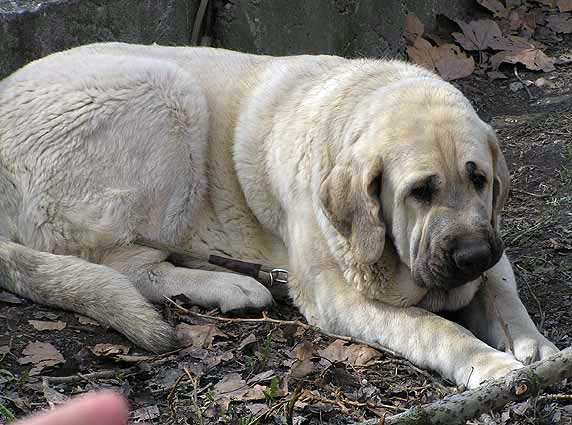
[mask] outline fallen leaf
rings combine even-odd
[[[442,78],[449,81],[466,77],[472,74],[475,68],[474,58],[470,57],[466,58],[459,57],[455,56],[445,57],[435,63],[438,72]]]
[[[541,43],[527,39],[523,37],[515,36],[504,36],[500,38],[494,38],[490,43],[489,47],[495,50],[504,50],[509,51],[516,52],[529,49],[540,49],[546,47]]]
[[[219,330],[214,324],[200,325],[191,325],[184,323],[182,323],[176,326],[176,335],[182,345],[191,345],[195,348],[210,348],[215,337],[227,338],[227,335]]]
[[[323,350],[319,352],[320,356],[328,360],[333,363],[336,362],[347,362],[351,365],[357,366],[361,366],[365,365],[371,361],[382,356],[380,352],[372,348],[362,344],[348,344],[344,341],[338,339],[333,342]]]
[[[252,344],[256,342],[257,340],[254,334],[249,334],[245,339],[240,342],[238,349],[241,351],[247,346]]]
[[[247,394],[250,389],[246,383],[238,373],[231,373],[226,376],[214,386],[215,396],[215,400],[222,410],[226,412],[230,403],[234,400],[241,400],[244,395]]]
[[[492,81],[499,79],[508,79],[508,76],[501,72],[497,71],[489,71],[491,72],[487,72],[487,74],[488,78]]]
[[[556,5],[557,0],[532,0],[532,1],[537,3],[542,4],[549,7],[555,7]]]
[[[520,63],[524,65],[531,70],[541,70],[545,72],[549,72],[554,70],[554,60],[538,49],[532,48],[519,51],[503,51],[498,53],[491,57],[491,64],[496,71],[501,63],[509,63],[513,64]]]
[[[484,7],[490,11],[497,15],[505,10],[505,6],[498,0],[477,0],[477,3]]]
[[[248,379],[247,383],[250,385],[256,383],[268,381],[272,379],[276,375],[275,371],[271,370],[266,370],[268,371],[262,372]]]
[[[101,344],[97,344],[90,350],[97,356],[107,356],[111,357],[119,355],[126,355],[129,351],[129,347],[122,345],[118,345],[102,343]]]
[[[0,302],[2,302],[16,305],[21,304],[25,301],[19,297],[11,293],[4,291],[0,291]]]
[[[493,40],[503,37],[502,32],[497,23],[489,19],[482,20],[476,20],[468,23],[458,20],[455,22],[460,26],[462,33],[455,32],[451,34],[455,39],[465,50],[472,51],[481,51],[488,48]]]
[[[310,374],[315,370],[315,363],[311,360],[314,355],[315,350],[312,344],[308,342],[304,342],[298,345],[295,349],[295,360],[292,364],[288,374],[294,378],[301,378]]]
[[[207,358],[203,362],[209,369],[218,366],[221,362],[225,361],[229,361],[233,359],[234,358],[234,354],[232,352],[228,351],[221,355],[205,357]]]
[[[63,330],[67,325],[65,322],[59,321],[56,322],[48,321],[28,320],[28,323],[33,326],[36,330],[42,331],[51,330]]]
[[[88,317],[81,315],[77,314],[75,315],[78,320],[80,324],[90,326],[100,326],[102,325],[98,322]]]
[[[572,11],[572,0],[558,0],[556,4],[560,12],[568,12]]]
[[[52,409],[57,405],[62,404],[68,400],[69,400],[69,397],[59,392],[53,388],[49,386],[48,381],[43,379],[42,384],[42,388],[44,397]]]
[[[247,404],[246,407],[252,415],[259,416],[260,416],[266,413],[269,409],[269,408],[266,404],[262,403],[253,403],[251,404]]]
[[[424,31],[424,25],[416,15],[412,14],[408,14],[405,18],[404,36],[409,42],[414,43],[417,38],[423,35]]]
[[[445,44],[438,47],[433,46],[426,40],[418,37],[413,46],[408,46],[406,50],[411,61],[428,69],[433,71],[437,70],[443,78],[447,80],[452,80],[465,77],[474,71],[474,61],[471,57],[467,57],[458,46],[451,44]]]
[[[160,417],[160,412],[157,406],[153,405],[154,406],[149,406],[143,407],[132,412],[131,411],[131,416],[135,423],[139,423],[152,420],[156,418]]]
[[[546,17],[546,24],[548,28],[557,33],[561,33],[566,34],[572,33],[572,14],[568,13],[563,13],[557,14],[550,15]]]
[[[40,342],[36,341],[27,345],[21,353],[26,357],[18,358],[18,364],[33,364],[34,366],[30,371],[30,375],[38,375],[43,369],[65,363],[65,360],[61,353],[50,343]]]

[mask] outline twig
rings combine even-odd
[[[287,425],[293,425],[293,413],[295,404],[302,394],[303,394],[302,382],[301,380],[298,384],[287,405],[286,414]]]
[[[514,69],[514,74],[518,80],[522,83],[527,93],[530,100],[535,99],[536,97],[532,95],[532,94],[527,85],[518,74],[517,66],[515,64]]]
[[[412,408],[405,412],[385,418],[385,425],[404,425],[461,424],[470,419],[503,407],[510,401],[521,401],[536,395],[543,389],[572,376],[572,346],[543,360],[514,371],[502,378],[488,381],[476,388],[459,394],[455,394],[433,403]],[[360,425],[374,425],[376,421],[363,421]]]
[[[524,194],[530,196],[538,198],[548,198],[552,196],[551,194],[539,194],[518,189],[512,188],[511,187],[511,192],[516,193]]]
[[[325,398],[310,391],[304,391],[300,398],[301,401],[311,401],[338,406],[342,411],[347,412],[349,407],[355,408],[384,409],[396,411],[404,411],[405,409],[395,406],[383,404],[379,404],[368,402],[359,402],[348,399],[344,397],[338,398],[334,400]]]
[[[75,383],[85,381],[90,382],[94,380],[101,379],[106,379],[113,378],[121,374],[126,375],[131,374],[137,372],[137,368],[135,367],[124,369],[118,370],[108,370],[95,372],[84,374],[80,374],[68,376],[59,377],[43,376],[41,378],[51,384],[64,384]]]
[[[191,311],[179,305],[166,296],[165,299],[173,305],[178,310],[188,315],[218,321],[229,323],[270,323],[282,326],[296,326],[301,327],[307,330],[311,330],[322,334],[331,338],[338,339],[351,343],[366,345],[377,350],[392,356],[407,360],[394,351],[379,344],[358,339],[352,337],[339,335],[327,332],[316,326],[306,324],[298,320],[293,320],[295,321],[274,319],[267,316],[265,312],[262,313],[263,317],[261,318],[231,318],[207,315]]]
[[[198,399],[198,389],[199,379],[198,377],[194,378],[193,377],[187,367],[183,368],[183,369],[193,387],[193,391],[192,398],[193,407],[195,408],[198,419],[200,425],[204,425],[203,412],[200,407]]]
[[[572,401],[572,394],[546,394],[548,395],[543,395],[538,398],[545,400],[558,401]]]

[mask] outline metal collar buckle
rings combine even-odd
[[[274,268],[276,269],[272,269],[269,273],[270,279],[270,286],[271,286],[275,283],[287,284],[288,282],[288,270],[279,268]]]

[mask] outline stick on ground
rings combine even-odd
[[[500,379],[489,381],[476,388],[459,394],[455,394],[433,403],[412,408],[405,412],[385,418],[385,425],[393,425],[464,424],[466,420],[472,419],[484,413],[499,409],[511,401],[520,401],[539,394],[542,389],[572,377],[572,347],[568,348],[545,359],[515,371]],[[360,425],[373,425],[378,423],[378,419],[361,422]]]

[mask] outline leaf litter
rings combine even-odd
[[[406,17],[404,37],[407,43],[407,55],[411,61],[436,72],[448,81],[464,78],[476,71],[483,72],[496,72],[503,64],[524,66],[528,70],[534,71],[551,72],[555,70],[555,65],[563,62],[559,59],[548,54],[545,42],[558,41],[558,35],[572,33],[572,7],[572,0],[555,0],[537,1],[515,0],[477,0],[476,2],[493,16],[489,18],[469,21],[459,20],[454,21],[460,30],[447,35],[452,42],[445,42],[442,37],[426,33],[423,24],[416,16],[411,14]]]

